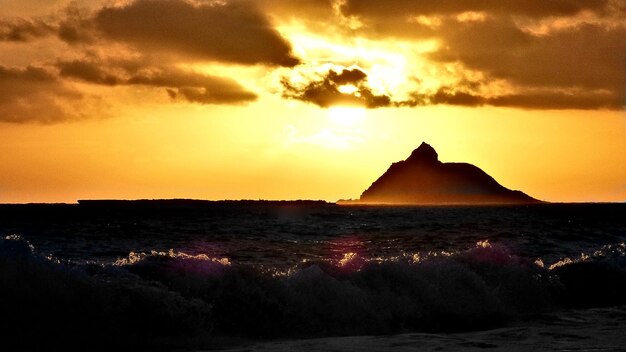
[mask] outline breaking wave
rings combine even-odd
[[[624,244],[608,245],[574,259],[569,258],[547,265],[540,260],[520,257],[501,247],[480,241],[474,248],[459,252],[415,253],[392,258],[361,258],[358,253],[348,252],[337,258],[303,262],[291,268],[277,269],[236,264],[225,258],[213,258],[206,255],[191,255],[171,250],[166,252],[133,253],[110,264],[82,263],[63,261],[38,253],[34,247],[18,236],[9,236],[0,240],[0,309],[4,317],[2,331],[25,344],[33,343],[30,331],[46,332],[36,343],[92,346],[95,340],[100,346],[137,345],[155,347],[202,344],[216,336],[275,337],[304,337],[393,333],[411,331],[465,331],[500,326],[514,320],[529,319],[534,315],[566,308],[610,306],[626,303],[626,260]]]

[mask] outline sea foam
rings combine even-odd
[[[115,336],[112,341],[142,341],[216,334],[257,337],[305,337],[393,333],[411,331],[463,331],[500,326],[539,314],[571,307],[592,307],[626,304],[626,264],[622,244],[604,246],[578,260],[561,260],[558,265],[538,265],[534,259],[519,257],[503,247],[481,242],[466,251],[414,253],[390,258],[361,258],[353,252],[341,257],[307,261],[287,270],[262,268],[234,263],[228,259],[171,251],[133,253],[110,264],[78,263],[57,260],[39,253],[33,246],[18,236],[9,236],[0,241],[0,304],[5,317],[3,331],[27,341],[29,328],[47,332],[45,337],[68,342]]]

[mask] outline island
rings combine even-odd
[[[368,189],[363,192],[358,200],[339,200],[338,204],[412,205],[467,205],[490,204],[525,204],[540,203],[542,202],[518,190],[511,190],[501,185],[492,177],[476,166],[466,163],[444,163],[439,161],[437,152],[428,144],[423,141],[420,146],[412,152],[406,160],[393,163],[386,172],[375,181]]]

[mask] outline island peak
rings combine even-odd
[[[438,155],[436,151],[432,146],[425,142],[422,142],[418,148],[414,150],[406,161],[409,162],[435,163],[439,162]]]

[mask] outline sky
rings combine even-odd
[[[357,197],[394,162],[404,159],[424,141],[434,146],[443,162],[469,162],[483,169],[506,187],[521,190],[538,199],[559,202],[589,202],[626,201],[626,1],[622,0],[216,0],[0,0],[0,203],[71,202],[81,199],[191,198],[196,199],[320,199],[332,201]]]

